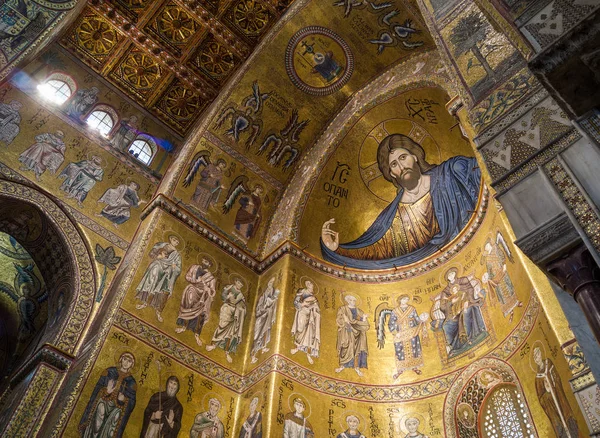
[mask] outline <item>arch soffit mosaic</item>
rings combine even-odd
[[[282,208],[277,209],[271,221],[264,246],[263,256],[267,256],[286,240],[298,241],[298,220],[306,207],[306,201],[310,192],[331,155],[335,152],[350,127],[367,112],[379,103],[401,94],[409,90],[424,87],[436,87],[442,89],[450,96],[456,96],[458,93],[441,62],[436,52],[427,52],[410,58],[388,70],[352,96],[342,110],[333,117],[318,139],[306,152],[290,182],[286,188],[279,203]]]
[[[47,196],[41,192],[28,186],[5,180],[0,180],[0,199],[24,203],[40,212],[42,219],[49,222],[58,240],[68,251],[67,259],[70,263],[71,277],[72,283],[60,286],[69,288],[72,294],[70,301],[64,310],[64,316],[55,335],[47,341],[62,351],[71,355],[75,355],[80,347],[83,335],[93,309],[96,286],[95,281],[96,275],[89,248],[76,226],[63,210]],[[53,285],[47,281],[48,286]],[[58,280],[55,284],[61,284]]]

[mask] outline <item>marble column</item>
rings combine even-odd
[[[553,261],[546,265],[546,269],[548,272],[564,290],[571,294],[580,306],[598,342],[600,342],[600,268],[594,259],[586,246],[582,244],[570,251],[558,260]]]

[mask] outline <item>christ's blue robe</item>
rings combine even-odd
[[[433,254],[456,237],[469,221],[477,204],[481,182],[481,173],[476,159],[460,156],[454,156],[423,174],[431,176],[430,193],[436,219],[440,230],[430,241],[420,248],[398,257],[379,260],[361,260],[341,255],[327,248],[321,239],[321,248],[324,259],[330,262],[352,268],[371,270],[384,269],[411,264]],[[351,242],[338,245],[340,248],[352,250],[367,247],[379,241],[388,230],[397,214],[398,207],[404,191],[400,189],[396,197],[381,213],[363,235]]]

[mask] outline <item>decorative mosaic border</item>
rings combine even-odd
[[[241,392],[244,388],[244,382],[241,375],[224,367],[200,354],[191,348],[160,331],[120,308],[115,315],[114,325],[118,327],[139,340],[158,350],[162,353],[180,362],[189,368],[236,392]]]
[[[500,118],[495,120],[491,126],[473,139],[473,141],[479,150],[508,127],[519,119],[549,96],[548,92],[538,84],[539,85],[524,98],[520,100],[521,104],[515,107],[512,107],[510,111],[505,113]]]
[[[544,165],[544,171],[555,186],[565,203],[574,215],[577,221],[597,251],[600,251],[600,221],[595,211],[589,203],[584,195],[580,190],[577,184],[566,169],[560,157],[555,157]]]
[[[427,272],[441,265],[455,255],[468,243],[478,230],[485,216],[489,202],[489,190],[483,183],[478,208],[468,226],[449,248],[439,255],[421,262],[416,266],[404,269],[400,268],[385,272],[381,271],[374,273],[364,273],[360,271],[347,270],[341,267],[328,264],[311,256],[294,243],[288,242],[278,248],[260,263],[251,255],[241,250],[232,244],[223,236],[208,228],[193,215],[182,209],[181,205],[160,194],[150,203],[141,215],[141,220],[145,219],[154,209],[158,208],[170,214],[235,258],[259,274],[267,270],[282,257],[287,254],[294,256],[312,267],[332,276],[352,281],[377,283],[398,281],[416,276]]]
[[[499,179],[491,185],[496,191],[499,196],[537,170],[537,168],[553,158],[577,141],[582,138],[581,133],[574,129],[535,155],[528,159],[528,161],[516,167],[500,179]]]
[[[56,395],[55,389],[58,382],[59,372],[45,365],[40,365],[28,386],[26,391],[21,401],[12,416],[7,426],[4,430],[3,436],[15,438],[24,438],[35,436],[42,424],[39,420],[43,413],[50,408],[48,401]]]
[[[69,354],[74,353],[81,338],[94,304],[95,289],[95,277],[94,268],[88,252],[87,247],[74,224],[59,207],[59,206],[39,191],[30,187],[0,179],[0,194],[9,198],[18,199],[35,205],[44,211],[48,219],[52,221],[60,232],[71,252],[71,257],[76,263],[74,281],[73,300],[57,337],[55,347]]]
[[[62,401],[62,410],[52,432],[51,438],[57,438],[62,436],[62,432],[74,410],[75,405],[81,394],[82,389],[102,347],[110,330],[113,325],[112,321],[131,284],[134,275],[124,275],[131,274],[139,264],[144,254],[144,252],[162,214],[159,213],[154,215],[144,230],[138,233],[138,237],[127,253],[118,268],[114,278],[122,278],[122,280],[117,282],[113,281],[111,288],[116,288],[111,293],[115,297],[106,311],[104,317],[104,321],[95,337],[95,343],[92,344],[89,356],[71,391]]]
[[[224,367],[164,333],[126,311],[119,309],[116,313],[114,325],[132,336],[164,354],[176,359],[185,366],[209,378],[234,392],[242,393],[248,390],[274,372],[321,393],[338,397],[376,403],[389,403],[411,401],[430,397],[447,392],[457,376],[465,368],[461,368],[446,374],[418,382],[406,384],[369,385],[346,381],[316,373],[279,354],[274,354],[259,366],[244,376]],[[493,350],[485,356],[506,360],[516,353],[531,332],[540,309],[539,302],[533,290],[526,310],[517,327]]]

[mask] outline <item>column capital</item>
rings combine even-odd
[[[561,257],[547,264],[546,267],[547,272],[559,283],[562,288],[570,294],[577,300],[577,296],[580,291],[587,286],[600,287],[600,269],[587,247],[583,244],[581,244]]]

